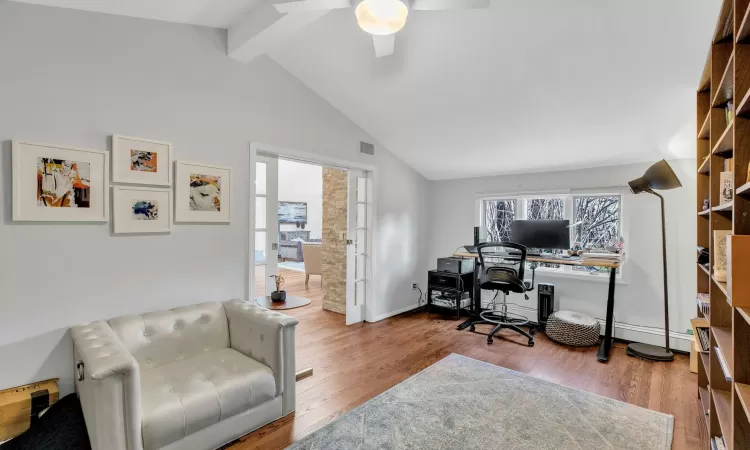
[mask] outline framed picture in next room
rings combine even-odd
[[[108,194],[109,174],[109,152],[98,150],[81,149],[20,141],[12,141],[12,215],[14,221],[73,222],[107,222],[109,217],[109,198]]]
[[[112,135],[112,178],[114,183],[122,183],[167,186],[172,186],[172,144],[148,139],[116,135]]]
[[[155,233],[170,233],[172,228],[172,202],[171,189],[165,188],[158,188],[115,186],[113,190],[113,233],[118,234]]]
[[[206,223],[230,223],[231,201],[231,169],[219,166],[177,161],[175,172],[175,222]]]

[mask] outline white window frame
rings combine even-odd
[[[588,189],[580,192],[569,191],[535,192],[489,195],[480,195],[476,204],[478,215],[478,223],[480,227],[485,227],[485,215],[484,206],[486,201],[516,201],[516,220],[526,220],[527,214],[527,203],[529,199],[544,198],[563,198],[565,202],[563,219],[574,223],[575,199],[582,197],[619,197],[620,209],[618,228],[619,234],[627,240],[625,229],[625,195],[621,192],[601,191]],[[574,271],[571,265],[561,265],[560,268],[538,267],[537,272],[547,275],[559,276],[589,280],[608,281],[610,273],[589,273],[578,271]],[[622,282],[623,278],[623,271],[622,266],[618,271],[616,278]]]

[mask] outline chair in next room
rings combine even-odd
[[[475,331],[474,325],[481,324],[491,324],[495,325],[487,338],[487,343],[492,344],[494,335],[503,329],[512,330],[528,338],[528,346],[534,346],[534,327],[529,325],[529,333],[519,327],[529,324],[529,320],[519,314],[508,312],[507,297],[511,292],[523,294],[528,300],[527,292],[533,290],[534,272],[530,283],[524,281],[524,271],[526,264],[527,249],[524,245],[506,242],[491,242],[482,244],[477,247],[480,267],[479,281],[481,289],[496,291],[489,310],[483,311],[480,315],[481,320],[474,322],[469,329]],[[500,291],[503,295],[502,303],[496,308],[495,299]]]

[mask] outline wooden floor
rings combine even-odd
[[[454,329],[458,322],[446,316],[427,316],[424,312],[408,313],[373,324],[358,324],[346,328],[343,316],[321,310],[322,289],[315,276],[305,291],[304,274],[283,270],[289,295],[302,295],[313,299],[310,305],[286,312],[300,320],[297,330],[297,369],[314,367],[314,376],[297,382],[297,409],[295,413],[266,426],[244,437],[231,450],[280,449],[393,386],[451,353],[456,353],[529,374],[538,378],[616,399],[675,416],[673,450],[709,448],[704,419],[698,405],[696,375],[689,372],[688,356],[678,355],[673,363],[649,362],[626,356],[624,344],[615,344],[609,364],[596,362],[596,348],[574,349],[555,344],[539,333],[534,348],[526,347],[524,339],[503,331],[507,339],[496,339],[494,345],[488,346],[484,336]]]

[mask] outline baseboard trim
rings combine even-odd
[[[418,302],[408,306],[400,309],[383,314],[379,315],[374,318],[373,322],[377,322],[397,315],[419,308],[421,306]]]

